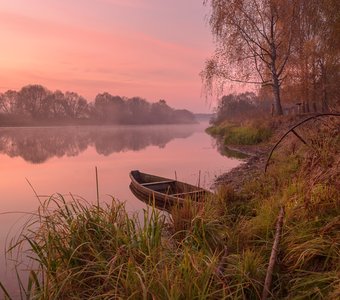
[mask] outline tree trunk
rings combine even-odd
[[[280,93],[280,86],[278,78],[276,74],[276,73],[272,72],[273,86],[272,85],[274,97],[274,107],[275,115],[283,115],[283,112],[281,104]]]
[[[275,115],[283,115],[283,112],[281,104],[280,93],[280,85],[279,78],[276,66],[276,62],[277,56],[276,47],[274,43],[271,43],[271,62],[270,67],[272,79],[272,85],[274,97],[274,109]],[[274,39],[274,34],[273,29],[274,27],[272,25],[271,30],[271,37],[273,41]]]
[[[326,71],[324,66],[321,62],[320,64],[321,72],[322,91],[322,112],[329,112],[328,98],[326,84],[327,86],[327,80]]]
[[[269,65],[271,73],[272,79],[272,86],[274,97],[274,105],[275,115],[283,115],[283,112],[281,104],[280,93],[280,84],[278,71],[276,66],[277,54],[277,46],[278,48],[277,42],[275,39],[275,17],[273,16],[277,15],[272,11],[271,10],[272,16],[271,15],[270,38],[271,39],[270,46],[270,56],[271,62]]]
[[[305,104],[305,112],[308,113],[310,112],[310,109],[309,100],[307,97]]]

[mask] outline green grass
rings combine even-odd
[[[231,144],[242,145],[251,145],[258,144],[265,141],[269,139],[271,135],[271,130],[266,128],[257,128],[251,127],[245,126],[247,127],[238,127],[232,128],[224,133],[224,143],[227,145]]]
[[[206,132],[214,136],[218,136],[223,137],[225,145],[252,145],[267,141],[272,135],[272,131],[270,127],[269,127],[264,124],[250,124],[246,125],[238,124],[223,123],[221,124],[212,126],[206,129]]]

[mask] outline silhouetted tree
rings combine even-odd
[[[19,109],[20,110],[27,113],[34,119],[38,119],[43,117],[43,110],[47,100],[47,96],[51,93],[47,89],[40,85],[29,85],[24,87],[19,91],[18,96],[18,100],[17,104]]]
[[[145,99],[138,97],[134,97],[127,100],[128,117],[131,122],[131,123],[140,124],[145,124],[150,123],[150,121],[151,105]]]
[[[152,103],[151,108],[151,115],[153,123],[172,123],[173,121],[173,109],[168,106],[165,100],[162,99],[155,103]]]
[[[48,96],[49,108],[49,114],[51,114],[51,117],[58,120],[59,119],[60,120],[65,118],[67,114],[65,109],[66,105],[65,102],[66,102],[64,94],[60,91],[58,90]]]
[[[62,102],[67,116],[71,118],[72,119],[83,119],[88,117],[88,114],[87,103],[86,99],[74,92],[66,92],[64,96],[64,101]]]
[[[9,90],[4,93],[1,93],[0,96],[0,112],[6,113],[9,114],[15,113],[15,112],[17,108],[18,94],[17,92],[12,90]]]
[[[123,99],[119,96],[113,96],[106,92],[96,96],[94,105],[95,113],[97,116],[97,120],[101,120],[105,123],[118,124],[123,122],[126,116],[125,110],[125,104]]]

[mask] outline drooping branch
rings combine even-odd
[[[220,70],[218,73],[219,76],[224,78],[229,81],[242,83],[257,84],[261,85],[268,84],[272,81],[266,80],[268,81],[251,81],[243,79],[239,79],[230,77],[227,73],[224,73],[224,72]]]

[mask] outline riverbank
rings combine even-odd
[[[258,176],[264,172],[264,170],[270,147],[269,145],[253,146],[237,146],[228,146],[231,150],[243,153],[247,156],[241,164],[232,170],[217,177],[213,186],[213,188],[217,188],[220,185],[227,185],[237,192],[241,192],[242,188],[246,182],[257,176]]]
[[[282,122],[273,133],[273,137],[267,141],[258,145],[232,145],[232,148],[249,154],[249,159],[243,164],[217,178],[215,187],[221,190],[228,202],[227,208],[234,224],[232,237],[235,238],[238,251],[249,247],[258,249],[263,257],[264,243],[272,244],[274,236],[273,229],[279,215],[283,218],[281,232],[281,244],[278,249],[278,256],[274,273],[275,283],[273,283],[273,298],[316,299],[338,299],[340,295],[340,271],[339,267],[340,257],[340,203],[338,195],[340,188],[340,121],[333,115],[307,123],[285,137],[273,153],[268,165],[267,174],[265,170],[270,150],[292,125],[300,122],[309,116],[304,116],[294,120],[287,120]]]
[[[214,189],[221,185],[228,185],[237,192],[241,192],[244,185],[251,180],[264,174],[266,165],[270,151],[278,140],[294,125],[309,117],[309,115],[295,115],[297,116],[283,117],[279,118],[274,121],[266,120],[262,123],[257,120],[245,126],[241,124],[229,123],[209,127],[206,131],[218,140],[219,148],[223,148],[245,156],[243,163],[235,168],[217,177],[213,186]],[[285,139],[286,144],[293,143],[294,145],[300,140],[289,137]],[[301,130],[311,130],[310,123]],[[235,137],[234,131],[243,132]],[[230,140],[239,142],[235,144],[229,144]],[[259,133],[265,132],[264,136]]]

